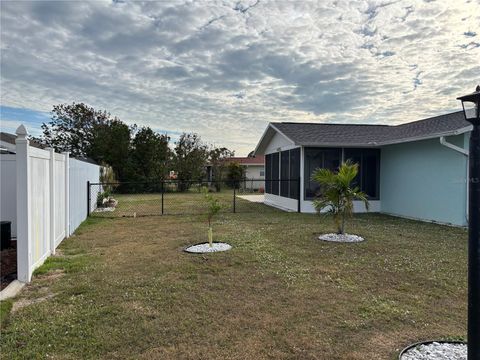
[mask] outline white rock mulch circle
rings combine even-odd
[[[467,360],[467,344],[459,342],[426,342],[412,345],[402,351],[398,360]]]
[[[231,250],[232,246],[226,243],[218,242],[214,242],[211,247],[210,247],[209,243],[203,243],[190,246],[183,250],[189,253],[206,253],[219,252]]]
[[[364,241],[364,238],[361,237],[357,235],[350,234],[346,234],[328,233],[329,234],[324,234],[319,236],[318,239],[323,241],[338,242],[354,243]]]
[[[115,211],[115,207],[98,207],[93,211],[96,212],[111,212]]]

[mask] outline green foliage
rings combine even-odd
[[[54,256],[50,257],[38,268],[34,271],[33,275],[35,276],[45,274],[51,271],[56,270],[62,270],[68,273],[77,272],[83,270],[90,260],[90,257],[82,253],[80,253],[73,256]]]
[[[148,127],[142,127],[135,135],[132,141],[132,146],[130,158],[132,164],[136,164],[135,181],[139,181],[150,182],[165,179],[169,170],[168,166],[169,166],[172,159],[172,153],[169,147],[170,138],[166,135],[158,134]]]
[[[204,195],[205,200],[207,207],[207,218],[209,226],[210,228],[214,217],[221,211],[222,207],[218,199],[212,196],[213,195],[209,192],[207,187],[202,187],[202,191]]]
[[[191,184],[190,181],[199,181],[205,176],[205,167],[208,154],[206,145],[202,142],[200,137],[196,134],[191,134],[183,133],[175,144],[174,164],[177,175],[179,191],[185,191],[189,189]]]
[[[346,216],[352,216],[353,210],[353,201],[358,200],[363,201],[368,211],[369,205],[367,196],[364,192],[360,191],[359,187],[352,185],[358,173],[358,164],[347,161],[341,165],[337,172],[333,172],[328,169],[316,169],[312,175],[312,179],[321,185],[321,192],[317,199],[314,200],[314,206],[317,211],[326,210],[327,213],[332,214],[335,223],[339,234],[344,234]]]
[[[52,147],[57,151],[70,151],[72,156],[90,158],[103,165],[108,164],[114,172],[106,181],[111,182],[111,176],[115,175],[122,182],[151,180],[156,180],[165,176],[172,153],[168,147],[169,137],[156,133],[148,127],[143,127],[138,131],[135,125],[130,127],[119,119],[111,116],[108,112],[96,110],[83,103],[58,104],[53,107],[51,122],[42,125],[43,134],[39,140],[43,143]]]
[[[227,184],[229,187],[238,189],[240,185],[240,181],[244,179],[245,177],[245,169],[243,166],[236,162],[232,162],[228,164],[227,169]]]
[[[217,192],[221,192],[221,187],[225,174],[226,163],[225,160],[229,158],[234,156],[234,152],[224,147],[220,148],[213,148],[209,150],[208,157],[208,162],[211,167],[212,176],[213,184]]]
[[[112,117],[109,112],[97,110],[83,103],[58,104],[53,107],[51,121],[42,125],[43,135],[38,140],[42,143],[54,148],[57,152],[68,151],[75,157],[87,157],[106,167],[107,172],[103,177],[102,182],[130,182],[135,183],[158,182],[166,177],[170,170],[174,170],[177,174],[180,191],[188,190],[191,181],[198,181],[204,178],[207,159],[213,164],[215,179],[221,179],[223,168],[222,160],[233,155],[231,151],[225,148],[215,148],[209,149],[207,145],[203,143],[198,135],[183,133],[175,144],[174,152],[169,147],[170,138],[166,135],[159,134],[148,127],[129,126],[116,117]],[[123,186],[118,191],[125,191],[127,187]]]

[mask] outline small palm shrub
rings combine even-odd
[[[358,173],[358,164],[347,161],[340,166],[337,172],[332,171],[328,169],[315,169],[311,179],[320,184],[321,189],[320,193],[313,203],[316,210],[319,214],[323,209],[327,214],[331,214],[336,225],[338,234],[344,234],[346,218],[353,214],[353,201],[358,200],[363,201],[368,212],[369,207],[368,196],[357,186],[352,185]]]
[[[205,200],[207,207],[208,232],[208,236],[209,246],[212,247],[213,245],[213,236],[212,223],[214,218],[220,211],[222,207],[218,199],[213,197],[209,191],[207,187],[203,187],[202,190],[204,194]]]

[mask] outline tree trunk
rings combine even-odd
[[[208,234],[209,246],[212,247],[213,245],[213,233],[211,225],[208,230]]]

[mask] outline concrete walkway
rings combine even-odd
[[[246,200],[251,202],[260,203],[264,203],[264,195],[262,194],[258,195],[237,195],[238,198]]]

